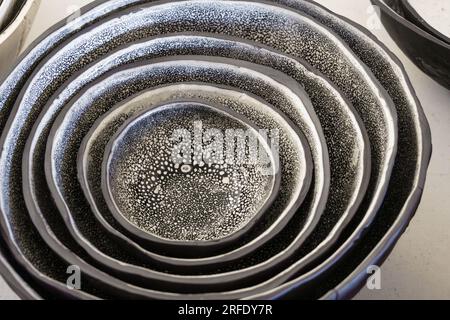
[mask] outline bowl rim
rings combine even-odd
[[[399,218],[403,218],[409,221],[414,209],[414,203],[418,203],[420,199],[420,194],[425,182],[426,171],[431,153],[431,136],[426,118],[416,96],[402,63],[392,52],[373,35],[354,22],[327,9],[323,8],[334,16],[351,26],[355,27],[372,40],[375,44],[386,52],[390,58],[390,62],[393,66],[398,67],[402,70],[402,77],[406,83],[405,89],[412,95],[415,100],[420,124],[422,125],[417,128],[421,131],[419,144],[422,151],[418,157],[419,167],[419,172],[415,175],[417,182],[414,189],[411,193],[411,195],[404,207],[405,209],[400,212],[398,220],[394,224],[385,236],[385,238],[391,237],[393,233],[397,232],[406,224]],[[361,282],[361,274],[366,272],[363,266],[368,263],[364,260],[357,269],[336,288],[343,292],[347,288],[354,288],[359,285],[353,280],[359,280],[357,282]],[[41,41],[59,28],[64,25],[64,21],[54,25],[40,36],[33,43],[21,56],[20,61]],[[380,252],[385,250],[384,246],[377,244],[369,257],[376,257]],[[95,6],[105,2],[105,0],[97,0],[83,8],[83,12],[90,10]],[[344,295],[340,295],[333,291],[331,294],[336,297],[344,297]],[[19,61],[16,65],[11,67],[11,69],[18,67]],[[363,278],[367,278],[366,274]]]
[[[427,32],[423,30],[408,20],[403,17],[393,9],[383,0],[370,0],[374,5],[380,8],[382,12],[390,17],[398,23],[402,25],[411,31],[419,36],[436,44],[446,49],[450,50],[450,44],[446,43],[442,40]],[[392,0],[397,1],[399,0]]]
[[[413,24],[434,36],[440,40],[444,41],[446,43],[450,44],[450,36],[448,36],[444,34],[434,27],[429,23],[426,21],[425,17],[421,16],[417,10],[412,5],[409,0],[401,0],[399,5],[402,5],[404,10],[406,11],[416,19],[416,21],[411,21]],[[416,24],[419,23],[420,25]]]
[[[2,30],[10,24],[14,18],[13,14],[14,12],[14,8],[16,4],[16,0],[2,0],[0,3],[0,30]]]
[[[20,299],[27,300],[41,300],[42,298],[29,283],[27,283],[19,273],[19,272],[15,270],[7,259],[3,250],[0,250],[0,274],[10,288]]]
[[[4,29],[0,33],[0,46],[8,39],[13,36],[14,32],[21,26],[24,21],[31,23],[28,15],[33,9],[37,9],[41,2],[41,0],[25,0],[25,2],[20,9],[18,13]],[[18,62],[22,60],[23,55],[20,55]],[[4,76],[5,78],[8,76],[9,72]],[[16,67],[13,64],[12,68]]]

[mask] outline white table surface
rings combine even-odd
[[[346,16],[367,27],[393,51],[403,61],[430,123],[433,137],[433,154],[423,199],[415,217],[407,231],[402,237],[392,253],[381,269],[381,290],[364,289],[357,295],[356,299],[450,299],[450,223],[450,102],[450,91],[438,85],[411,63],[390,38],[374,14],[369,0],[317,0],[322,4],[342,15]],[[30,34],[26,42],[29,43],[54,23],[62,19],[78,8],[92,1],[90,0],[42,0],[42,4],[37,15]],[[0,277],[0,299],[17,299],[17,298]]]

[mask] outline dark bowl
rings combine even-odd
[[[404,13],[400,5],[399,0],[371,0],[374,5],[378,6],[381,10],[381,19],[387,30],[394,40],[402,50],[420,69],[446,88],[450,89],[450,58],[450,45],[418,27],[403,17]]]
[[[332,255],[322,264],[308,272],[296,270],[295,262],[280,273],[290,280],[275,288],[246,293],[245,297],[257,297],[276,298],[300,295],[304,297],[319,297],[335,286],[334,297],[344,297],[360,285],[365,276],[364,272],[368,262],[376,262],[390,250],[401,232],[409,221],[419,201],[430,152],[430,139],[428,126],[402,67],[390,53],[364,31],[313,4],[303,1],[280,1],[310,16],[342,36],[342,40],[317,23],[316,26],[334,40],[336,45],[351,55],[343,57],[357,65],[358,80],[365,77],[369,95],[363,95],[348,84],[347,72],[336,73],[334,68],[328,69],[326,65],[333,57],[318,61],[313,56],[306,56],[308,61],[328,76],[347,96],[361,114],[372,144],[372,159],[374,166],[371,182],[363,204],[337,242]],[[4,148],[0,160],[9,178],[2,181],[0,205],[3,216],[8,218],[8,222],[1,220],[7,246],[15,260],[26,269],[30,276],[52,286],[62,294],[67,292],[60,274],[68,264],[45,245],[40,237],[45,231],[53,234],[53,230],[44,230],[49,225],[41,224],[35,230],[21,197],[20,175],[13,165],[22,158],[24,139],[45,103],[45,97],[41,94],[41,99],[28,106],[18,104],[11,116],[1,141]],[[1,115],[10,113],[21,88],[46,51],[60,44],[60,39],[66,39],[74,29],[66,28],[67,33],[62,29],[40,43],[21,63],[21,68],[16,68],[1,88],[0,105]],[[83,270],[86,274],[86,289],[103,298],[124,296],[131,297],[163,297],[158,293],[140,289],[116,280],[88,265],[83,265]],[[53,242],[50,238],[45,238],[46,243],[62,249],[58,253],[65,256],[90,258],[66,238],[74,254],[66,252],[67,248]],[[391,115],[384,125],[395,129],[380,129],[383,124],[384,117],[369,116],[367,112],[374,100],[379,102],[374,109]],[[399,150],[396,154],[396,123],[395,110],[390,110],[394,105],[399,115]],[[48,98],[56,87],[62,85],[62,81],[45,89],[36,83],[35,89],[43,89]],[[326,218],[330,215],[324,214],[315,222],[319,226],[326,226]],[[68,67],[65,74],[59,75],[64,81],[77,68]],[[91,285],[102,281],[101,292],[93,290]],[[379,143],[383,134],[390,137],[390,143]],[[108,9],[114,11],[116,2],[112,0],[107,2]],[[61,225],[60,218],[47,215],[48,219]],[[58,237],[64,238],[63,230],[59,230]],[[42,162],[42,157],[38,156],[32,160]],[[87,23],[89,18],[84,16],[80,19]],[[224,293],[215,297],[231,297]],[[82,292],[73,293],[82,299]],[[164,297],[178,298],[177,294]],[[245,12],[252,15],[252,9]],[[95,52],[100,55],[102,50]]]
[[[442,33],[435,28],[429,23],[427,22],[426,18],[420,15],[410,2],[409,0],[400,0],[400,6],[402,10],[404,17],[423,30],[427,32],[431,35],[449,44],[450,44],[450,38],[446,35]],[[445,17],[441,18],[445,20]]]
[[[195,256],[239,242],[267,212],[279,195],[282,171],[279,167],[279,153],[260,132],[258,127],[249,118],[231,110],[224,105],[190,99],[157,104],[152,96],[148,96],[141,103],[147,107],[131,115],[109,138],[109,142],[104,148],[101,182],[102,193],[110,212],[118,223],[130,233],[148,243],[148,247],[159,247],[169,254],[175,250],[175,256],[182,256],[187,249]],[[214,136],[219,129],[220,135],[231,129],[246,143],[232,158],[229,153],[216,154],[214,145],[210,157],[202,149],[200,154],[186,154],[192,147],[192,136],[210,129],[209,142],[221,143],[213,139],[226,139]],[[303,185],[292,190],[306,190],[298,193],[306,196],[312,174],[311,159],[303,139],[297,139],[299,154],[308,156],[298,162],[302,172],[295,181]],[[126,118],[132,108],[128,104],[119,109],[123,111],[114,120]],[[245,152],[252,152],[251,141],[255,141],[255,162]],[[175,156],[170,150],[182,143],[185,147]],[[186,138],[188,132],[189,142],[179,139]],[[203,141],[197,141],[204,149]],[[215,203],[221,203],[215,211]],[[261,156],[257,155],[259,145]],[[303,199],[298,199],[300,205]]]

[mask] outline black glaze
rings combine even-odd
[[[419,14],[413,7],[408,0],[400,0],[400,4],[404,17],[410,21],[423,30],[429,33],[439,39],[450,45],[450,38],[434,28],[421,16]]]

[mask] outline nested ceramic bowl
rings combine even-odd
[[[346,171],[348,179],[344,183],[340,182],[342,193],[337,197],[338,201],[350,201],[349,207],[355,207],[357,199],[352,194],[358,194],[358,190],[352,186],[360,186],[364,181],[362,168],[368,164],[366,160],[354,162],[353,156],[346,160],[346,156],[342,156],[342,152],[357,153],[359,158],[364,157],[367,159],[367,148],[364,147],[363,136],[359,131],[359,125],[351,111],[349,112],[348,116],[345,115],[346,106],[345,101],[339,96],[334,89],[328,86],[328,90],[320,90],[321,86],[313,84],[319,79],[316,75],[309,72],[305,72],[301,69],[293,73],[297,78],[305,82],[311,93],[315,87],[315,104],[319,107],[323,104],[327,108],[331,108],[332,104],[337,104],[337,108],[334,108],[333,114],[339,114],[341,118],[346,116],[348,120],[336,122],[336,116],[327,118],[325,112],[322,112],[321,120],[327,124],[327,129],[329,133],[329,140],[328,145],[332,143],[341,145],[341,151],[335,154],[339,155],[340,166],[341,170],[337,169],[332,171],[341,174]],[[231,50],[224,51],[226,48],[235,47],[235,52],[254,60],[255,56],[249,55],[248,51],[249,45],[245,51],[245,46],[230,45],[230,41],[226,41],[206,39],[199,37],[187,37],[183,36],[174,39],[170,38],[156,41],[150,41],[142,45],[136,46],[135,50],[145,48],[152,44],[161,47],[162,44],[177,40],[172,45],[179,47],[184,43],[188,46],[191,53],[195,52],[193,48],[198,47],[199,52],[206,52],[201,47],[208,44],[208,48],[214,48],[210,45],[223,42],[221,46],[214,50],[214,54],[225,54]],[[192,261],[171,261],[178,263],[197,265],[201,264],[203,268],[213,263],[213,259],[209,258],[207,259]],[[354,128],[349,127],[349,132],[342,135],[336,135],[340,131],[333,130],[333,122],[337,126],[342,126],[345,122]],[[110,57],[111,61],[123,61],[127,54],[125,50],[124,51]],[[344,166],[344,161],[349,161],[350,166],[357,165],[357,170],[348,170],[349,167]],[[345,215],[347,221],[353,210],[344,207],[349,213]],[[227,259],[236,258],[236,252],[230,255],[226,255]],[[78,76],[78,80],[72,83],[80,81],[88,81]],[[98,65],[93,67],[93,70],[101,70]],[[241,247],[238,251],[242,254],[245,250]],[[349,189],[342,189],[343,185],[348,185]],[[225,260],[225,255],[220,255],[221,260]],[[279,63],[278,68],[282,68],[284,64]],[[327,85],[323,80],[318,82]],[[85,74],[91,74],[88,70]],[[352,139],[355,143],[349,143]],[[167,49],[163,52],[167,54]],[[300,66],[298,62],[295,65]]]
[[[149,297],[156,298],[277,298],[295,295],[306,298],[322,297],[327,291],[337,288],[325,297],[340,298],[350,296],[363,281],[367,264],[379,261],[385,256],[407,224],[418,203],[430,152],[429,130],[421,109],[399,62],[364,30],[310,2],[294,0],[268,2],[220,1],[158,2],[113,0],[85,8],[84,14],[67,25],[55,27],[30,50],[0,88],[0,115],[9,119],[2,135],[0,162],[7,178],[1,183],[0,220],[5,238],[5,253],[21,267],[21,273],[39,284],[34,290],[62,297],[91,298]],[[117,245],[105,239],[119,239],[118,254],[124,254],[121,245],[135,248],[129,255],[143,253],[140,257],[122,262],[131,268],[155,256],[136,239],[120,233],[120,227],[99,223],[82,225],[67,205],[73,202],[70,185],[62,195],[55,187],[76,177],[76,155],[84,135],[74,135],[71,145],[79,145],[75,150],[52,154],[53,158],[60,156],[60,171],[47,169],[47,180],[42,171],[50,128],[59,112],[85,96],[88,101],[102,90],[89,90],[101,78],[128,72],[130,81],[146,83],[133,68],[116,69],[121,63],[128,64],[136,60],[149,60],[149,71],[160,63],[178,65],[183,59],[172,55],[208,55],[208,50],[214,51],[216,44],[194,52],[176,42],[170,48],[170,41],[160,48],[149,46],[150,50],[127,60],[125,53],[133,42],[152,37],[154,41],[167,32],[184,32],[190,34],[201,31],[210,33],[211,38],[225,35],[242,47],[242,42],[262,47],[260,55],[252,48],[239,56],[230,49],[220,59],[226,60],[228,52],[234,60],[250,60],[251,55],[261,58],[257,63],[275,68],[250,72],[280,88],[289,84],[303,86],[312,103],[299,120],[318,115],[310,127],[323,129],[323,134],[312,135],[301,126],[311,150],[315,170],[313,187],[304,202],[311,210],[297,212],[273,242],[285,247],[266,251],[265,262],[254,262],[249,251],[244,260],[254,266],[249,268],[239,266],[233,273],[233,280],[211,292],[206,282],[197,287],[195,273],[185,278],[186,292],[178,292],[168,281],[144,282],[147,275],[159,265],[153,261],[142,276],[136,277],[127,270],[107,265],[108,255],[100,259],[98,253]],[[253,78],[245,88],[286,114],[281,101],[287,96],[267,89]],[[68,290],[64,282],[68,264],[79,264],[85,276],[82,291]],[[113,105],[133,94],[133,88],[128,84],[119,91],[107,92],[97,105]],[[333,135],[333,122],[359,134],[359,139],[352,138],[351,150],[342,149],[345,134]],[[111,238],[102,238],[97,244],[104,247],[94,249],[85,241],[92,228]],[[367,151],[357,152],[357,146],[364,146],[364,126],[371,146],[371,169],[364,159]],[[341,158],[349,165],[362,170],[346,179],[337,164]],[[95,121],[81,112],[78,117],[90,125],[78,127],[74,132],[88,132]],[[219,279],[204,260],[192,270],[209,270],[205,278]],[[344,183],[348,188],[342,202],[337,200],[338,186]],[[331,111],[320,100],[328,94],[335,102]],[[294,79],[277,81],[270,77],[281,71]],[[60,139],[54,150],[66,151],[64,139]],[[163,52],[168,55],[166,63],[153,61]],[[212,81],[216,70],[198,74]],[[122,59],[108,60],[108,54],[121,46],[114,54]],[[249,269],[253,276],[245,281],[241,278]],[[24,158],[24,174],[16,166]],[[291,68],[273,62],[291,61]],[[64,200],[54,206],[48,199]],[[101,115],[110,109],[94,108]],[[364,198],[356,196],[356,189],[362,190]],[[181,74],[178,68],[176,75],[189,74],[186,67]],[[330,171],[326,173],[328,154],[330,159]],[[95,61],[96,68],[84,68]],[[164,260],[163,265],[175,263],[171,260]],[[299,102],[309,100],[305,94]],[[149,88],[143,85],[141,91]]]
[[[112,136],[104,151],[101,180],[103,196],[112,215],[123,228],[156,246],[161,246],[167,253],[173,248],[181,253],[185,250],[196,251],[207,251],[211,248],[224,246],[241,238],[271,206],[277,196],[280,185],[279,152],[275,148],[277,143],[273,137],[273,147],[247,117],[226,109],[226,105],[206,103],[188,100],[153,106],[150,97],[142,102],[152,106],[132,116]],[[311,170],[306,167],[307,159],[302,159],[296,167],[304,166],[303,173],[295,178],[302,182]],[[299,151],[304,155],[304,145],[300,146]]]

